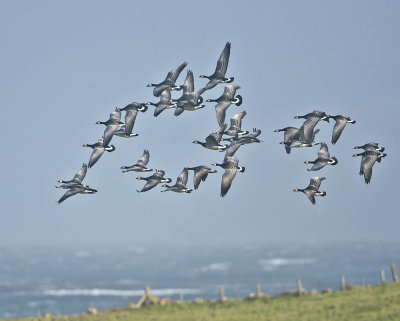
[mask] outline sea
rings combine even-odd
[[[390,264],[395,263],[400,269],[400,243],[379,242],[375,243],[357,242],[334,244],[321,244],[316,241],[302,244],[221,244],[184,246],[176,245],[168,245],[105,247],[97,246],[77,248],[65,247],[0,247],[0,318],[14,318],[49,314],[56,315],[69,315],[85,313],[90,306],[102,310],[118,307],[125,307],[130,302],[137,302],[143,294],[146,286],[150,287],[151,294],[177,300],[182,293],[184,300],[193,300],[198,297],[205,299],[219,299],[219,288],[224,288],[225,296],[233,298],[243,298],[256,291],[256,284],[260,285],[262,293],[277,295],[288,289],[296,289],[297,279],[301,280],[303,288],[310,292],[313,288],[318,291],[329,288],[337,291],[340,287],[340,277],[344,276],[346,282],[361,286],[375,285],[381,283],[380,270],[384,270],[388,282],[392,281]]]

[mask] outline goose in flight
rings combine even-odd
[[[160,170],[156,170],[156,172],[152,175],[148,177],[137,177],[138,180],[143,180],[147,181],[143,188],[139,191],[138,189],[137,191],[138,193],[143,192],[145,192],[153,188],[159,184],[160,183],[170,183],[172,180],[169,178],[164,178],[165,172],[166,171]]]
[[[80,186],[76,186],[67,190],[63,195],[57,202],[59,204],[61,203],[68,198],[74,195],[79,194],[93,194],[97,192],[97,190],[88,187]]]
[[[156,107],[154,111],[154,117],[156,117],[160,114],[166,109],[172,108],[176,108],[176,105],[172,103],[171,102],[171,94],[170,90],[163,90],[161,94],[160,101],[157,103],[147,102],[146,105],[151,105]]]
[[[228,124],[224,124],[220,126],[218,130],[208,135],[204,142],[201,142],[197,140],[193,141],[194,144],[199,144],[204,147],[213,150],[218,150],[222,151],[226,149],[228,145],[221,145],[220,142],[222,138],[223,133],[225,130]]]
[[[168,184],[163,184],[162,187],[166,188],[163,192],[172,191],[178,193],[190,193],[193,191],[192,190],[186,187],[187,182],[188,178],[188,169],[186,166],[178,177],[175,184],[171,186],[167,185]]]
[[[295,127],[286,127],[282,129],[277,129],[273,131],[276,132],[284,132],[284,140],[279,144],[283,144],[285,145],[285,149],[288,155],[291,151],[291,145],[292,141],[299,141],[299,129]]]
[[[109,152],[113,152],[115,150],[115,146],[113,145],[108,146],[104,147],[103,137],[96,143],[94,144],[84,144],[83,147],[89,147],[93,149],[93,151],[90,157],[89,164],[88,162],[88,167],[90,168],[95,164],[105,151]]]
[[[365,144],[361,146],[355,146],[354,149],[364,149],[366,151],[373,151],[382,152],[386,149],[383,147],[379,147],[379,143],[370,142],[370,143]]]
[[[202,165],[200,166],[192,167],[190,168],[189,166],[188,170],[193,170],[194,172],[193,182],[194,184],[194,189],[197,190],[199,186],[201,181],[205,181],[208,175],[209,174],[218,172],[206,166]]]
[[[82,185],[82,182],[86,175],[87,171],[87,164],[85,163],[84,162],[81,168],[75,175],[72,180],[65,181],[61,179],[57,182],[63,184],[62,186],[58,186],[57,188],[65,186],[69,186]]]
[[[122,110],[126,112],[125,117],[125,124],[119,128],[115,134],[121,137],[128,137],[126,138],[137,136],[139,135],[137,134],[132,133],[136,118],[139,111],[144,112],[146,112],[148,108],[146,104],[142,103],[132,102],[132,103],[128,105],[121,109]]]
[[[148,164],[150,155],[148,150],[144,150],[143,154],[135,164],[131,166],[122,166],[121,169],[123,173],[131,171],[139,172],[143,172],[152,171],[152,169],[147,168],[146,165]]]
[[[124,123],[120,121],[121,117],[121,111],[118,107],[114,110],[116,111],[111,113],[109,119],[105,122],[97,121],[96,124],[102,124],[106,126],[106,128],[103,135],[103,146],[106,147],[111,141],[114,134],[118,129],[120,126],[124,124]]]
[[[225,76],[227,69],[229,61],[230,53],[231,43],[227,42],[220,56],[214,73],[210,76],[200,75],[200,78],[205,78],[209,79],[209,81],[206,85],[205,89],[208,90],[214,88],[217,84],[222,83],[230,83],[234,81],[234,77],[226,78]]]
[[[321,142],[321,146],[318,152],[318,158],[313,161],[309,161],[307,160],[303,163],[308,164],[313,164],[312,168],[306,170],[310,171],[315,171],[323,168],[324,166],[329,165],[335,165],[339,162],[338,161],[335,156],[331,158],[328,150],[328,146],[325,143]]]
[[[236,92],[240,87],[241,86],[233,85],[229,85],[225,86],[224,91],[222,95],[216,99],[209,99],[205,101],[208,102],[217,102],[217,105],[215,107],[218,124],[222,124],[225,122],[226,112],[226,111],[231,104],[236,104],[234,105],[240,106],[242,103],[242,98],[239,94],[235,97]]]
[[[307,187],[303,189],[299,189],[297,188],[292,191],[297,192],[303,192],[308,197],[311,202],[311,203],[315,205],[315,196],[325,196],[327,192],[320,192],[319,190],[321,182],[321,181],[327,179],[324,177],[314,177],[310,179],[310,183]]]
[[[226,195],[230,188],[233,180],[235,177],[237,172],[244,172],[246,167],[242,167],[238,166],[239,160],[235,157],[230,156],[226,156],[222,164],[214,163],[213,162],[212,166],[219,166],[226,170],[225,171],[222,177],[221,186],[221,191],[220,196],[223,197]]]
[[[337,142],[343,131],[347,123],[349,123],[353,124],[357,122],[355,120],[351,120],[350,117],[348,117],[341,115],[337,115],[335,116],[329,116],[329,118],[331,118],[335,120],[335,124],[333,128],[332,138],[331,143],[334,144]]]
[[[387,154],[385,153],[381,153],[374,150],[365,150],[365,152],[357,154],[357,153],[352,156],[355,157],[362,156],[362,157],[359,175],[364,175],[365,183],[368,184],[370,183],[372,175],[372,171],[373,165],[377,162],[375,161],[381,162],[382,158],[387,156]]]
[[[174,69],[169,72],[168,73],[164,81],[158,84],[155,84],[151,83],[146,86],[149,87],[154,87],[153,92],[154,97],[159,97],[164,90],[167,90],[171,91],[176,90],[181,90],[182,88],[181,86],[177,86],[175,83],[177,79],[182,71],[187,65],[187,62],[185,62],[180,65]]]

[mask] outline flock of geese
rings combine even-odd
[[[323,142],[317,144],[314,140],[316,135],[320,130],[315,128],[319,121],[323,120],[329,123],[330,118],[336,121],[333,130],[331,143],[336,144],[344,129],[348,123],[353,124],[357,122],[343,115],[330,116],[321,111],[314,111],[302,116],[295,116],[294,119],[306,119],[300,128],[292,127],[288,127],[281,129],[276,129],[275,132],[284,132],[284,139],[280,144],[285,145],[286,152],[290,155],[291,148],[312,147],[316,145],[320,145],[317,157],[314,161],[307,160],[303,163],[314,165],[307,171],[316,171],[321,169],[327,165],[335,165],[339,163],[336,157],[331,157],[329,153],[327,144]],[[365,183],[369,185],[372,174],[372,168],[376,161],[379,161],[388,154],[382,153],[385,149],[384,147],[379,147],[377,143],[370,142],[361,146],[355,146],[354,149],[364,149],[363,153],[353,155],[353,157],[362,156],[359,175],[364,175]],[[310,183],[307,187],[302,189],[298,188],[294,189],[294,192],[302,192],[308,197],[312,204],[316,204],[315,196],[325,196],[326,192],[319,191],[320,186],[322,181],[327,178],[317,176],[310,179]]]
[[[160,83],[150,83],[146,87],[153,87],[153,95],[160,98],[159,102],[138,103],[134,102],[123,108],[116,108],[111,114],[107,121],[99,121],[95,123],[106,126],[102,138],[93,144],[84,144],[83,147],[89,147],[93,149],[88,165],[84,163],[82,167],[71,180],[57,180],[61,185],[55,187],[68,189],[56,203],[60,203],[70,197],[77,194],[92,194],[98,191],[82,183],[88,168],[93,167],[105,151],[110,152],[115,151],[115,146],[110,144],[114,135],[127,138],[139,135],[132,132],[138,113],[147,111],[150,105],[155,107],[154,114],[155,118],[166,109],[175,109],[174,115],[179,116],[185,111],[194,111],[205,107],[201,95],[206,91],[222,83],[233,83],[234,77],[225,77],[229,61],[231,44],[227,42],[218,60],[215,71],[211,76],[200,75],[200,78],[207,78],[208,82],[204,87],[197,90],[194,89],[194,76],[192,71],[188,69],[184,85],[177,85],[176,82],[180,74],[187,65],[186,61],[168,73],[164,81]],[[222,95],[215,99],[209,99],[205,102],[217,103],[215,107],[218,129],[208,135],[203,142],[196,140],[192,143],[199,144],[205,148],[225,152],[225,156],[222,163],[213,163],[212,166],[218,166],[224,169],[221,184],[221,197],[225,196],[229,190],[237,172],[245,172],[245,167],[239,166],[239,161],[234,155],[242,145],[261,142],[257,137],[261,134],[261,130],[254,128],[252,132],[241,130],[242,120],[246,114],[245,110],[233,116],[230,120],[230,128],[225,122],[227,109],[232,103],[240,107],[243,98],[235,93],[241,86],[227,84]],[[190,193],[194,190],[187,187],[189,171],[193,171],[193,189],[198,189],[201,181],[205,181],[208,175],[218,172],[203,164],[195,167],[185,167],[176,180],[174,185],[166,184],[172,182],[171,178],[165,178],[165,170],[156,170],[152,175],[145,177],[140,176],[136,179],[146,181],[139,193],[149,191],[159,184],[164,184],[160,187],[166,188],[161,192],[172,191],[178,193]],[[144,150],[143,154],[134,165],[120,167],[123,173],[132,171],[137,172],[150,172],[154,170],[147,167],[150,157],[149,150]],[[176,99],[171,99],[171,91],[182,91],[182,96]],[[121,122],[121,111],[125,111],[125,122]],[[220,142],[230,142],[225,144]]]
[[[110,144],[114,136],[129,138],[139,135],[132,132],[137,116],[140,112],[145,113],[150,105],[155,107],[154,116],[156,117],[168,109],[174,109],[174,115],[179,116],[185,111],[194,111],[205,107],[202,95],[205,91],[213,88],[222,83],[230,83],[234,82],[234,77],[225,77],[229,61],[231,44],[227,42],[218,60],[215,72],[209,76],[202,75],[198,77],[208,79],[206,86],[195,91],[193,71],[188,70],[183,85],[176,85],[178,77],[187,65],[185,62],[169,72],[162,83],[150,83],[146,87],[153,87],[153,96],[160,97],[158,102],[138,103],[134,102],[123,108],[116,108],[105,122],[99,121],[95,123],[106,126],[102,138],[95,143],[82,145],[93,149],[88,165],[84,163],[82,167],[70,181],[59,180],[60,185],[55,187],[67,190],[58,201],[59,203],[76,194],[92,194],[98,191],[82,183],[88,168],[93,167],[105,151],[110,152],[115,151],[115,146]],[[215,107],[218,129],[208,135],[204,142],[197,140],[192,142],[208,149],[224,152],[225,156],[222,163],[213,163],[212,166],[219,166],[225,170],[222,176],[220,196],[224,197],[229,190],[237,172],[245,172],[245,167],[239,165],[239,160],[234,155],[242,145],[261,142],[257,137],[261,134],[261,130],[256,128],[251,132],[242,129],[242,120],[246,115],[246,111],[239,112],[231,118],[229,129],[225,120],[227,110],[232,103],[239,107],[243,101],[242,97],[235,93],[241,86],[228,84],[225,88],[221,96],[215,99],[209,99],[204,102],[216,103]],[[317,158],[312,161],[306,160],[305,163],[314,165],[307,171],[317,171],[328,165],[335,166],[338,162],[337,157],[331,157],[326,143],[318,143],[314,141],[319,129],[314,129],[320,120],[328,122],[331,118],[335,121],[331,143],[335,145],[348,123],[355,124],[354,120],[342,115],[331,116],[321,111],[314,111],[302,116],[295,116],[296,119],[306,119],[300,128],[290,127],[275,130],[275,132],[284,132],[284,139],[280,144],[284,145],[286,152],[290,154],[292,148],[312,147],[316,145],[320,145]],[[147,181],[139,193],[148,191],[160,184],[164,188],[163,192],[172,191],[178,193],[191,193],[193,190],[187,186],[189,171],[193,171],[193,188],[197,190],[201,182],[206,180],[207,175],[218,172],[203,164],[195,167],[184,167],[173,186],[167,184],[172,182],[171,178],[165,178],[165,171],[156,169],[152,175],[145,177],[140,176],[136,179]],[[364,175],[365,183],[370,183],[373,165],[387,155],[383,152],[385,148],[376,143],[371,142],[354,148],[359,149],[365,149],[363,153],[356,154],[352,156],[362,156],[359,175]],[[312,177],[308,186],[304,189],[296,188],[294,192],[303,192],[314,205],[316,196],[325,196],[326,192],[319,191],[321,183],[326,177]],[[147,167],[150,157],[149,150],[144,150],[143,154],[134,165],[121,167],[122,172],[150,172],[154,170]],[[171,99],[171,91],[182,91],[182,95],[176,99]],[[121,121],[121,111],[125,112],[124,122]]]

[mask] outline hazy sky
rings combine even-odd
[[[398,165],[399,154],[396,133],[400,115],[400,37],[399,2],[395,1],[272,1],[205,1],[190,3],[178,1],[115,2],[95,1],[0,1],[0,104],[2,112],[0,163],[2,167],[0,245],[46,244],[59,245],[174,243],[184,244],[226,242],[380,240],[399,240]],[[161,82],[169,70],[185,61],[194,73],[196,89],[206,84],[206,79],[197,78],[201,74],[210,75],[227,40],[233,43],[227,76],[234,76],[243,97],[243,106],[228,108],[227,119],[244,109],[248,113],[243,122],[243,129],[261,128],[263,143],[243,146],[236,154],[247,172],[238,173],[227,196],[219,198],[222,168],[191,194],[160,193],[160,186],[142,195],[135,192],[145,183],[135,179],[138,173],[121,173],[120,166],[134,164],[145,148],[150,151],[150,168],[164,169],[174,182],[184,166],[208,165],[222,161],[224,155],[191,143],[196,139],[201,140],[218,127],[213,103],[196,112],[185,112],[177,118],[170,109],[155,119],[151,105],[147,113],[138,115],[134,130],[140,136],[130,139],[112,138],[117,151],[105,154],[87,174],[84,183],[99,190],[96,195],[78,195],[59,205],[55,203],[64,191],[53,188],[58,179],[71,179],[84,162],[88,162],[92,150],[80,147],[85,143],[95,143],[105,128],[94,124],[99,120],[105,121],[116,106],[122,107],[131,102],[159,101],[145,84]],[[284,135],[272,132],[277,128],[302,125],[293,116],[310,112],[316,108],[333,115],[345,114],[358,122],[354,125],[348,125],[335,147],[330,144],[333,123],[320,123],[317,141],[329,142],[330,154],[338,158],[339,164],[314,173],[307,172],[303,161],[316,159],[318,148],[297,150],[288,156],[280,143]],[[387,148],[388,157],[374,167],[371,184],[367,186],[358,174],[361,158],[351,158],[354,146],[374,140]],[[291,190],[308,186],[311,176],[327,176],[320,189],[328,193],[313,206],[303,194]],[[225,86],[219,85],[203,95],[204,99],[217,98]],[[177,81],[183,84],[186,69]]]

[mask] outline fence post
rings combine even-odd
[[[385,277],[385,273],[384,270],[380,270],[380,275],[382,284],[386,283]]]
[[[302,284],[300,279],[297,279],[297,286],[298,292],[298,296],[301,296],[302,294],[302,289],[303,291],[302,286]]]
[[[344,275],[341,275],[341,291],[344,291],[345,289],[345,279]]]
[[[391,268],[393,280],[394,283],[398,282],[398,278],[395,265],[394,263],[391,263]]]
[[[184,302],[184,296],[182,292],[180,292],[179,297],[179,302],[182,302],[180,303]]]

